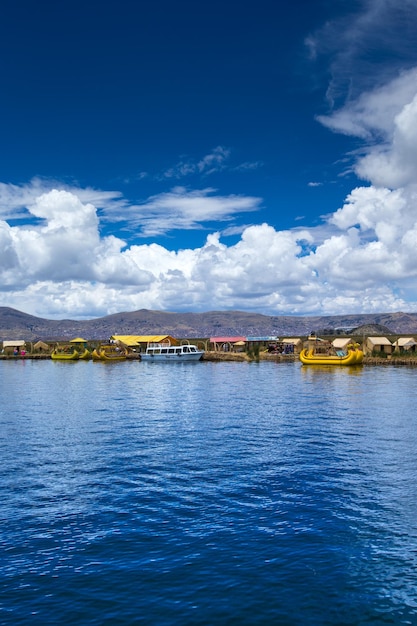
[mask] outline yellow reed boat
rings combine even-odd
[[[80,360],[88,360],[91,358],[91,354],[89,350],[87,348],[87,342],[85,339],[78,337],[79,338],[71,339],[70,344],[78,351]]]
[[[93,350],[92,355],[93,361],[114,362],[126,360],[127,356],[126,351],[122,348],[114,344],[103,344]]]
[[[350,344],[347,349],[346,353],[341,351],[334,354],[321,353],[312,348],[302,350],[299,356],[301,362],[306,365],[323,365],[340,366],[357,365],[362,364],[364,355],[362,350],[360,350],[358,344]]]
[[[54,360],[65,361],[72,361],[79,360],[80,356],[77,350],[71,346],[65,346],[61,348],[55,348],[51,354],[51,358]]]

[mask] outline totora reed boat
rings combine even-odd
[[[347,347],[347,351],[337,351],[333,354],[326,352],[321,352],[313,348],[305,349],[302,350],[299,356],[301,362],[306,365],[325,365],[338,366],[357,365],[362,364],[364,355],[362,350],[360,350],[358,344],[351,344]]]
[[[66,361],[83,360],[87,360],[91,358],[91,354],[87,348],[87,341],[81,338],[77,338],[72,340],[66,345],[57,345],[51,354],[51,358],[54,360]]]
[[[72,361],[79,360],[80,356],[79,352],[75,347],[71,346],[65,346],[63,347],[59,347],[55,348],[51,354],[51,358],[54,360],[65,361]]]
[[[115,344],[103,344],[93,350],[92,355],[93,361],[114,362],[122,361],[126,360],[127,356],[126,350],[119,346]]]
[[[87,341],[84,339],[79,337],[74,339],[70,341],[70,344],[75,347],[79,354],[79,359],[82,360],[88,360],[91,358],[91,354],[89,350],[87,348]]]

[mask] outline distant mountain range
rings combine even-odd
[[[23,339],[27,341],[46,340],[65,340],[80,336],[88,340],[104,340],[115,334],[168,334],[178,338],[206,338],[216,336],[273,336],[284,337],[305,336],[313,332],[320,334],[339,334],[360,328],[360,332],[368,335],[377,334],[400,334],[405,336],[417,334],[417,313],[392,313],[301,317],[285,316],[273,316],[237,311],[214,311],[202,313],[182,313],[155,311],[143,309],[132,312],[124,312],[84,321],[65,320],[50,320],[36,317],[8,307],[0,307],[0,340]]]

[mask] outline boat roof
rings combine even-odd
[[[149,342],[148,347],[148,349],[170,348],[175,349],[183,349],[193,347],[193,348],[197,348],[198,347],[194,344],[188,344],[190,343],[185,344],[169,345],[167,343],[155,342]]]

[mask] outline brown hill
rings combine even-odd
[[[360,327],[378,325],[387,329],[385,333],[409,335],[417,334],[417,313],[393,313],[323,316],[294,317],[290,316],[269,316],[255,313],[236,311],[214,311],[202,313],[182,313],[155,311],[143,309],[131,312],[123,312],[99,318],[81,321],[69,320],[50,320],[36,317],[8,307],[0,307],[0,340],[23,339],[28,341],[69,339],[79,336],[92,340],[107,339],[114,334],[169,334],[176,337],[191,338],[226,335],[263,336],[305,336],[313,331],[319,334],[323,330],[333,333],[349,332]]]

